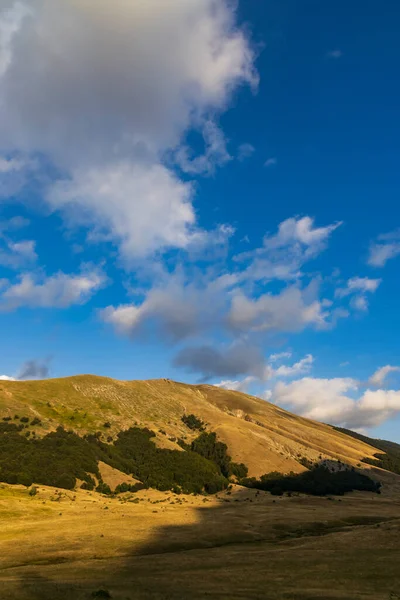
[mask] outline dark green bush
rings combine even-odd
[[[181,418],[182,421],[189,429],[194,430],[204,431],[205,428],[202,420],[194,415],[195,414],[191,414],[189,415],[183,415]]]
[[[110,489],[109,485],[103,482],[100,482],[96,489],[97,492],[106,495],[111,495],[112,493],[111,489]]]

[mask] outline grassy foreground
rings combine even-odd
[[[146,490],[120,498],[107,498],[89,491],[66,492],[40,486],[37,496],[29,497],[27,487],[0,485],[0,583],[2,600],[46,600],[106,598],[121,600],[148,598],[161,599],[198,598],[347,599],[395,600],[400,597],[400,498],[398,486],[385,486],[381,496],[357,493],[334,499],[295,496],[276,498],[267,493],[237,487],[214,497],[188,496]]]

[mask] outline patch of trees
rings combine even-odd
[[[151,487],[161,490],[180,490],[186,493],[200,493],[204,491],[211,493],[224,489],[228,483],[226,478],[222,476],[217,465],[211,461],[191,450],[183,452],[172,450],[157,448],[151,440],[155,435],[152,431],[135,427],[119,433],[114,444],[103,448],[109,455],[109,464],[133,476],[143,482],[146,487]]]
[[[75,486],[77,478],[86,480],[89,472],[98,475],[98,463],[96,454],[84,440],[72,432],[67,432],[60,427],[55,431],[40,439],[27,438],[14,431],[3,432],[0,436],[0,480],[7,483],[13,484],[17,483],[30,486],[33,482],[72,490]]]
[[[319,496],[334,495],[341,495],[356,490],[380,493],[381,484],[373,480],[369,477],[353,469],[333,472],[323,465],[317,465],[312,469],[300,474],[293,474],[285,475],[278,472],[274,472],[263,475],[260,479],[252,478],[248,478],[241,481],[241,484],[247,487],[254,488],[270,492],[275,495],[281,495],[286,492],[296,492]]]
[[[389,441],[371,438],[344,428],[334,427],[334,429],[361,441],[382,451],[383,452],[374,454],[375,458],[374,459],[368,458],[364,458],[362,462],[390,471],[397,474],[400,474],[400,444]]]
[[[247,477],[248,472],[247,466],[242,463],[234,463],[228,453],[228,449],[226,444],[217,440],[216,432],[208,433],[204,432],[193,441],[190,448],[194,452],[215,463],[219,468],[222,475],[227,478],[233,474],[239,478]]]
[[[189,414],[191,415],[182,415],[181,420],[189,429],[194,430],[204,431],[205,429],[204,422],[193,414]]]
[[[98,479],[97,491],[108,494],[112,492],[102,480],[98,468],[98,462],[102,461],[111,466],[140,480],[143,486],[164,490],[182,491],[186,493],[215,493],[227,487],[228,483],[227,476],[232,470],[230,459],[226,454],[226,445],[217,443],[216,436],[211,438],[212,444],[203,439],[196,445],[197,451],[190,449],[184,452],[157,448],[152,439],[156,436],[152,431],[135,427],[119,433],[113,444],[103,443],[98,435],[88,435],[82,438],[73,432],[67,432],[61,427],[41,438],[25,437],[19,433],[21,425],[5,422],[0,422],[0,481],[12,484],[20,484],[31,486],[33,482],[66,489],[74,489],[77,479],[83,480],[82,488],[95,489],[94,475]],[[238,465],[239,471],[244,472],[244,465]]]
[[[129,484],[125,482],[124,482],[120,484],[115,488],[115,494],[130,492],[134,493],[143,489],[146,489],[146,486],[142,483],[139,482],[134,484]]]

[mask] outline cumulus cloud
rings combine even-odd
[[[379,236],[376,242],[372,243],[369,250],[368,265],[375,267],[384,267],[387,261],[400,255],[400,230],[395,230],[395,231],[385,234]]]
[[[21,307],[40,308],[65,308],[72,305],[85,303],[89,298],[105,284],[107,278],[99,271],[84,270],[80,275],[70,275],[60,272],[48,277],[27,273],[20,276],[18,282],[6,285],[4,290],[0,296],[0,310],[9,310]]]
[[[48,361],[39,361],[35,359],[32,359],[25,362],[18,373],[17,378],[19,380],[46,379],[49,375],[50,371]]]
[[[323,379],[306,377],[289,383],[278,382],[271,394],[272,401],[308,418],[320,421],[355,429],[376,427],[400,412],[400,391],[388,390],[367,390],[362,393],[360,381],[350,378],[343,378]]]
[[[256,299],[249,298],[240,292],[233,297],[231,308],[228,318],[229,324],[233,330],[242,331],[265,332],[273,331],[288,332],[298,332],[309,326],[317,328],[323,328],[329,325],[328,320],[330,313],[327,309],[327,304],[309,296],[307,288],[303,290],[295,286],[290,286],[278,294],[265,294]]]
[[[139,3],[117,0],[111,5],[108,0],[64,0],[56,3],[52,0],[11,1],[3,0],[0,11],[0,29],[3,46],[0,76],[0,148],[5,156],[17,153],[22,156],[43,155],[64,173],[64,178],[49,189],[46,198],[54,210],[68,210],[69,224],[74,215],[101,230],[119,244],[125,257],[141,256],[166,247],[185,247],[195,220],[190,186],[177,178],[165,157],[182,149],[187,132],[194,128],[203,132],[206,144],[205,156],[199,158],[187,156],[179,161],[190,172],[206,172],[229,159],[221,133],[211,119],[226,109],[234,90],[241,84],[257,87],[258,77],[254,68],[254,54],[245,33],[237,27],[234,6],[226,0],[173,0],[167,3],[151,0]]]
[[[292,365],[282,365],[275,369],[273,373],[274,377],[294,377],[302,373],[308,372],[311,368],[314,362],[314,358],[311,354],[307,354],[304,358],[297,362]]]
[[[389,374],[396,372],[400,372],[400,367],[388,365],[378,369],[369,379],[369,384],[378,387],[384,385]]]
[[[105,167],[75,171],[70,179],[57,182],[49,192],[48,200],[52,206],[66,209],[72,221],[87,224],[94,223],[95,231],[91,233],[92,237],[110,238],[118,241],[122,254],[126,257],[139,257],[170,246],[185,248],[193,237],[192,228],[195,222],[195,214],[191,203],[192,191],[191,185],[180,180],[169,170],[161,165],[133,165],[129,162],[110,164]]]
[[[17,380],[13,377],[5,375],[0,375],[0,380],[11,381],[15,381]]]

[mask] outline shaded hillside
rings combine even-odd
[[[365,458],[373,459],[378,448],[326,425],[296,416],[263,400],[251,396],[206,385],[188,385],[165,380],[135,381],[119,381],[102,377],[84,375],[54,380],[18,382],[0,381],[0,419],[24,420],[25,435],[42,436],[60,425],[81,435],[100,432],[102,441],[115,440],[119,432],[133,426],[148,427],[156,432],[156,444],[163,448],[180,451],[179,438],[190,444],[198,434],[182,422],[183,414],[194,414],[206,424],[208,429],[216,432],[218,439],[226,443],[233,461],[247,464],[250,476],[258,476],[272,471],[289,472],[302,472],[301,458],[316,462],[326,459],[335,459],[355,465]]]
[[[395,473],[400,474],[400,445],[394,442],[378,439],[371,438],[350,430],[336,427],[335,429],[378,449],[382,452],[378,453],[375,453],[374,458],[368,457],[363,458],[363,462],[376,466]]]

